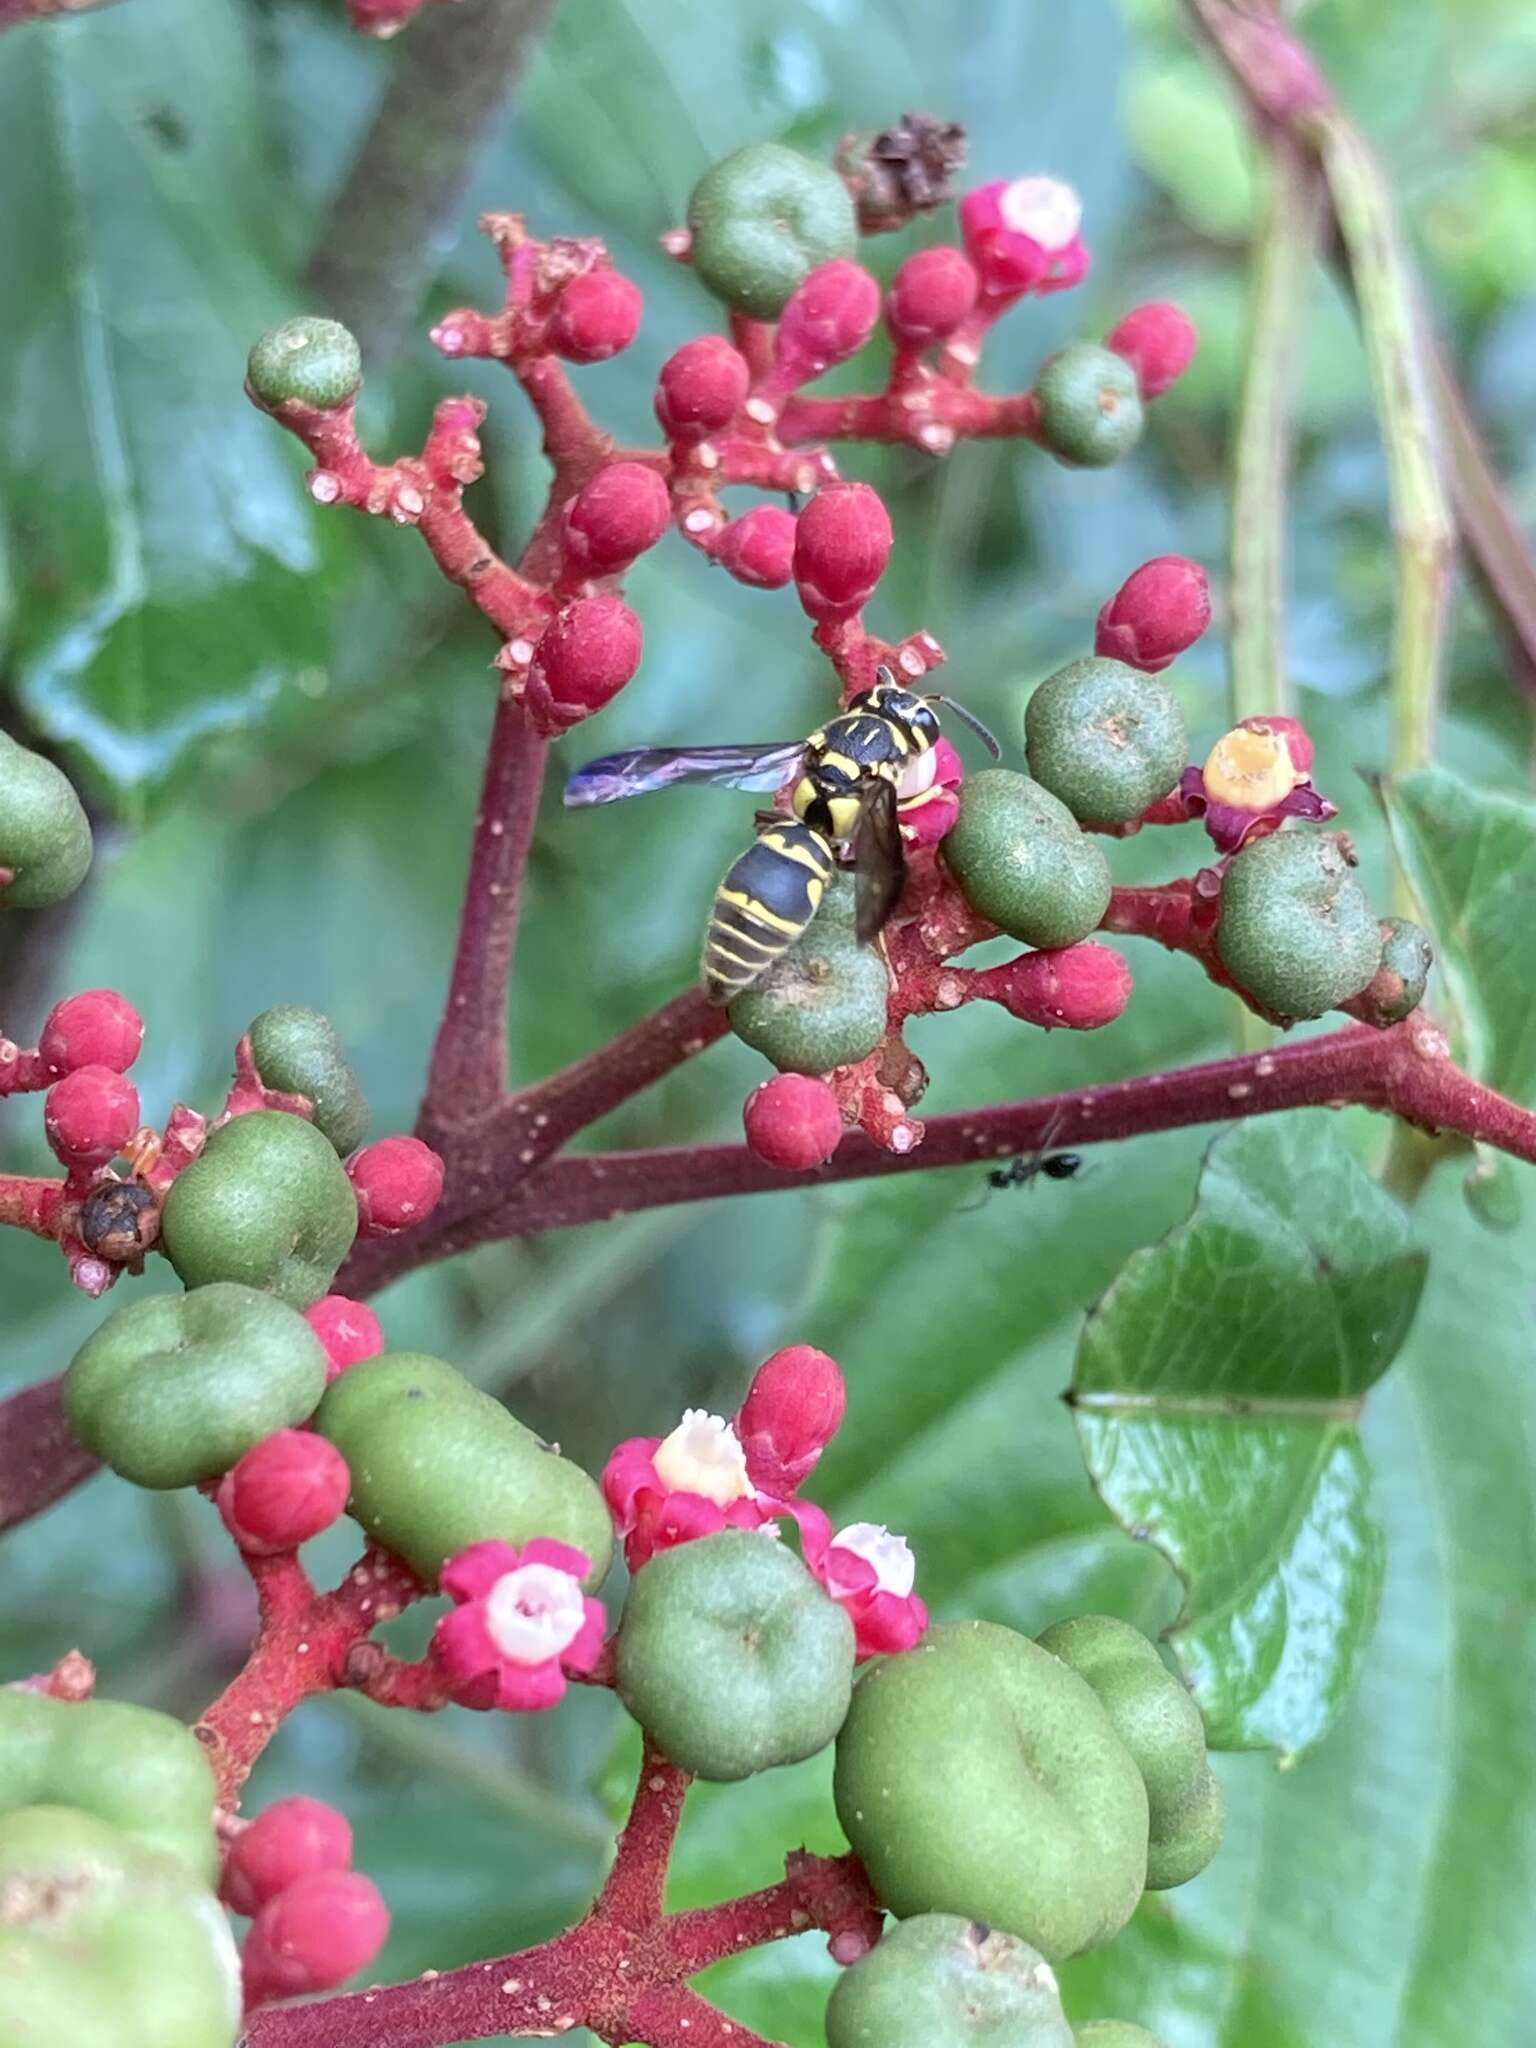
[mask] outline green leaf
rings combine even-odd
[[[1531,941],[1531,905],[1536,896],[1536,801],[1473,787],[1445,768],[1431,767],[1385,782],[1381,791],[1397,852],[1426,916],[1464,1036],[1466,1061],[1480,1078],[1519,1101],[1536,1099],[1536,948]]]
[[[133,5],[6,40],[0,59],[0,191],[29,194],[0,239],[0,386],[8,395],[0,455],[0,555],[10,554],[13,618],[0,618],[27,711],[44,733],[78,747],[120,804],[135,809],[213,736],[269,717],[323,662],[334,579],[322,590],[310,515],[290,450],[243,396],[244,357],[254,337],[291,306],[268,265],[269,219],[279,208],[253,92],[249,13],[233,0],[136,0]]]
[[[1364,1396],[1387,1369],[1407,1334],[1423,1284],[1426,1256],[1412,1247],[1406,1220],[1317,1115],[1247,1124],[1212,1146],[1193,1215],[1160,1243],[1135,1253],[1089,1318],[1078,1349],[1071,1400],[1092,1481],[1120,1523],[1167,1554],[1186,1586],[1186,1604],[1169,1637],[1205,1714],[1212,1744],[1227,1748],[1273,1747],[1294,1757],[1325,1734],[1347,1696],[1378,1609],[1383,1560],[1358,1425]]]

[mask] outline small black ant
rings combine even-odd
[[[1039,1174],[1054,1180],[1072,1179],[1084,1165],[1082,1155],[1072,1152],[1063,1152],[1044,1157],[1019,1155],[1006,1167],[991,1170],[988,1175],[989,1187],[1000,1190],[1029,1185]]]

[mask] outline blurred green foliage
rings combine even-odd
[[[337,0],[139,0],[0,42],[0,191],[25,195],[0,236],[0,649],[17,713],[57,744],[106,819],[99,879],[5,998],[5,1028],[22,1038],[53,994],[111,983],[146,1013],[145,1111],[216,1099],[242,1027],[280,1000],[327,1010],[355,1056],[381,1131],[409,1127],[444,979],[491,696],[491,636],[435,583],[412,537],[306,504],[301,455],[242,399],[243,353],[259,328],[302,305],[295,277],[394,57],[345,33]],[[874,622],[939,634],[956,690],[1016,746],[1027,687],[1088,644],[1096,608],[1142,558],[1173,549],[1220,561],[1223,457],[1240,367],[1252,177],[1242,130],[1169,0],[973,8],[952,0],[565,0],[467,201],[430,307],[493,302],[497,270],[471,225],[481,206],[519,207],[541,231],[601,232],[648,297],[641,343],[579,381],[621,436],[646,438],[655,366],[711,313],[655,247],[706,162],[752,135],[818,147],[915,104],[965,120],[978,177],[1049,168],[1081,187],[1096,267],[1085,289],[1015,312],[987,356],[989,382],[1024,383],[1043,354],[1148,296],[1177,296],[1200,320],[1203,351],[1128,464],[1071,474],[1025,448],[965,446],[939,467],[906,451],[847,455],[891,500],[899,541]],[[813,1488],[836,1517],[883,1520],[911,1535],[934,1608],[1037,1627],[1100,1606],[1157,1630],[1178,1611],[1174,1575],[1100,1506],[1060,1403],[1084,1315],[1132,1252],[1188,1214],[1203,1137],[1185,1132],[1116,1146],[1080,1177],[967,1207],[980,1176],[941,1174],[645,1216],[419,1273],[382,1299],[391,1341],[443,1353],[584,1459],[694,1403],[732,1404],[752,1364],[781,1340],[824,1344],[848,1371],[852,1419]],[[1233,1817],[1226,1850],[1193,1887],[1151,1900],[1115,1947],[1067,1971],[1073,2009],[1135,2015],[1178,2048],[1415,2048],[1524,2039],[1536,1978],[1525,1922],[1536,1868],[1536,1652],[1527,1620],[1536,1574],[1535,1245],[1481,1232],[1451,1183],[1433,1185],[1416,1228],[1435,1253],[1418,1321],[1363,1424],[1386,1553],[1381,1618],[1341,1725],[1289,1774],[1252,1755],[1222,1764]],[[582,1696],[546,1719],[413,1721],[345,1701],[306,1709],[260,1769],[257,1798],[301,1787],[339,1799],[396,1914],[385,1970],[401,1975],[526,1943],[579,1912],[601,1864],[613,1703]],[[1535,41],[1525,0],[1321,0],[1296,12],[1408,208],[1434,309],[1522,507],[1536,512]],[[688,979],[710,885],[743,837],[746,804],[702,793],[540,823],[514,1000],[514,1062],[528,1076],[588,1050]],[[229,1673],[245,1618],[211,1509],[100,1480],[9,1541],[0,1649],[8,1673],[87,1647],[109,1692],[192,1713]],[[1381,466],[1360,345],[1335,286],[1319,277],[1300,405],[1291,650],[1320,768],[1383,901],[1386,845],[1364,771],[1386,762],[1383,677],[1392,581]],[[827,701],[793,596],[745,592],[669,541],[632,579],[648,642],[641,679],[561,763],[634,739],[761,739],[806,730]],[[1093,1038],[1037,1037],[993,1014],[923,1021],[937,1109],[1152,1070],[1224,1050],[1228,1005],[1179,963],[1137,948],[1138,995],[1123,1021]],[[771,1880],[787,1846],[839,1847],[822,1761],[691,1802],[675,1896],[691,1904]],[[434,395],[466,383],[492,402],[477,515],[513,547],[542,487],[533,427],[491,365],[445,371],[422,338],[364,405],[376,452],[416,445]],[[1442,755],[1480,790],[1527,789],[1533,723],[1473,602],[1459,609]],[[67,1292],[51,1247],[0,1241],[0,1374],[14,1384],[58,1369],[101,1311]],[[600,1134],[633,1143],[729,1132],[759,1063],[727,1044],[631,1105]],[[814,2048],[831,1964],[810,1937],[722,1967],[717,1993],[753,2025]],[[1174,672],[1199,753],[1225,724],[1219,630]],[[0,1112],[6,1166],[42,1166],[36,1116],[15,1102]],[[1151,833],[1113,849],[1120,879],[1151,879],[1180,857]],[[1334,1128],[1368,1162],[1384,1132],[1355,1112]]]

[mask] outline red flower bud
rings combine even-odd
[[[1185,372],[1196,350],[1198,338],[1194,324],[1182,310],[1169,302],[1152,302],[1136,308],[1126,315],[1106,338],[1106,346],[1133,365],[1143,398],[1150,400],[1162,394]]]
[[[334,1524],[343,1511],[350,1491],[350,1474],[342,1454],[325,1438],[305,1429],[280,1429],[245,1453],[219,1483],[215,1502],[226,1528],[242,1550],[258,1556],[293,1550]]]
[[[601,708],[631,680],[640,665],[644,637],[639,619],[616,595],[607,594],[579,599],[565,606],[540,638],[524,689],[524,703],[539,730],[547,734],[558,734]]]
[[[744,1450],[750,1480],[759,1489],[782,1498],[794,1492],[812,1470],[840,1425],[846,1408],[846,1390],[841,1372],[832,1357],[808,1345],[795,1345],[775,1353],[758,1369],[736,1419],[736,1432]]]
[[[802,607],[817,620],[841,618],[857,611],[867,602],[886,566],[892,546],[892,525],[882,500],[870,486],[857,482],[842,482],[826,486],[815,495],[798,517],[793,560],[793,572]]]
[[[101,1166],[121,1152],[139,1126],[139,1096],[132,1082],[106,1065],[86,1065],[66,1075],[49,1089],[44,1105],[44,1126],[48,1144],[66,1167],[87,1168]]]
[[[836,1093],[823,1079],[787,1072],[762,1083],[745,1102],[743,1118],[748,1147],[765,1163],[788,1171],[809,1169],[822,1165],[832,1156],[843,1135],[843,1120]]]
[[[1136,569],[1098,615],[1095,653],[1115,658],[1145,672],[1158,673],[1201,637],[1210,621],[1211,607],[1207,577],[1201,566],[1182,556],[1170,555],[1152,559]]]
[[[345,1816],[334,1807],[309,1797],[293,1796],[271,1804],[236,1837],[228,1853],[220,1884],[220,1898],[234,1911],[249,1917],[302,1876],[324,1871],[344,1871],[350,1867],[353,1847],[352,1829]]]
[[[846,259],[836,259],[814,268],[786,302],[776,331],[774,351],[774,383],[784,390],[808,381],[857,353],[868,341],[880,313],[880,288],[875,278],[859,265]]]
[[[322,1343],[327,1354],[327,1379],[331,1380],[352,1365],[382,1353],[386,1346],[381,1326],[375,1313],[364,1304],[340,1295],[327,1295],[304,1311],[305,1319]]]
[[[766,504],[751,508],[728,523],[721,531],[713,549],[713,559],[738,581],[758,588],[781,588],[791,580],[797,521],[785,507]]]
[[[1043,294],[1076,285],[1088,271],[1089,257],[1080,235],[1081,205],[1074,188],[1050,176],[1034,175],[996,182],[967,193],[958,207],[962,233],[984,297],[1008,300],[1031,291]]]
[[[886,303],[886,322],[896,343],[912,348],[923,348],[947,338],[961,326],[974,308],[980,286],[975,268],[961,250],[943,244],[916,252],[899,267]]]
[[[47,1068],[63,1075],[88,1065],[106,1067],[123,1074],[135,1061],[142,1045],[144,1027],[139,1013],[121,994],[109,989],[85,991],[56,1003],[44,1025],[38,1045]]]
[[[563,519],[564,544],[570,567],[582,576],[604,576],[622,571],[663,536],[670,522],[670,499],[664,478],[642,463],[619,461],[601,468],[566,506]]]
[[[1014,1016],[1044,1028],[1097,1029],[1115,1021],[1125,1009],[1132,990],[1132,976],[1128,963],[1117,950],[1088,940],[1069,947],[1031,952],[995,971],[989,979],[989,993]]]
[[[643,309],[643,295],[637,284],[613,269],[598,269],[574,278],[560,295],[548,326],[548,342],[558,355],[576,363],[592,363],[606,360],[630,346],[637,334]]]
[[[357,1200],[360,1235],[380,1235],[401,1231],[425,1219],[441,1196],[444,1179],[444,1162],[430,1147],[415,1137],[402,1135],[382,1139],[358,1151],[346,1164]]]
[[[723,336],[703,335],[679,348],[661,368],[655,399],[655,413],[669,440],[696,442],[729,426],[746,399],[751,383],[750,368],[743,357]]]
[[[333,1988],[372,1961],[384,1943],[389,1927],[389,1912],[375,1886],[365,1877],[353,1872],[323,1871],[301,1876],[260,1908],[242,1952],[246,2003],[253,2005],[275,1997]]]

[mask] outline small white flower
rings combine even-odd
[[[893,1534],[884,1526],[865,1522],[850,1525],[833,1537],[831,1549],[851,1552],[869,1564],[876,1573],[878,1590],[904,1599],[911,1594],[915,1585],[916,1565],[914,1556],[905,1538]]]
[[[1074,188],[1050,176],[1028,176],[1008,183],[999,202],[1002,221],[1009,229],[1027,236],[1046,252],[1056,252],[1069,246],[1081,229],[1082,204]]]
[[[499,1652],[511,1662],[530,1667],[542,1665],[566,1650],[581,1631],[585,1617],[582,1589],[574,1577],[549,1564],[532,1562],[508,1572],[495,1582],[485,1602],[486,1627]]]
[[[695,1493],[723,1508],[738,1499],[755,1497],[755,1489],[748,1478],[744,1452],[733,1428],[721,1418],[702,1410],[686,1409],[679,1425],[660,1443],[653,1460],[656,1471],[668,1490]]]

